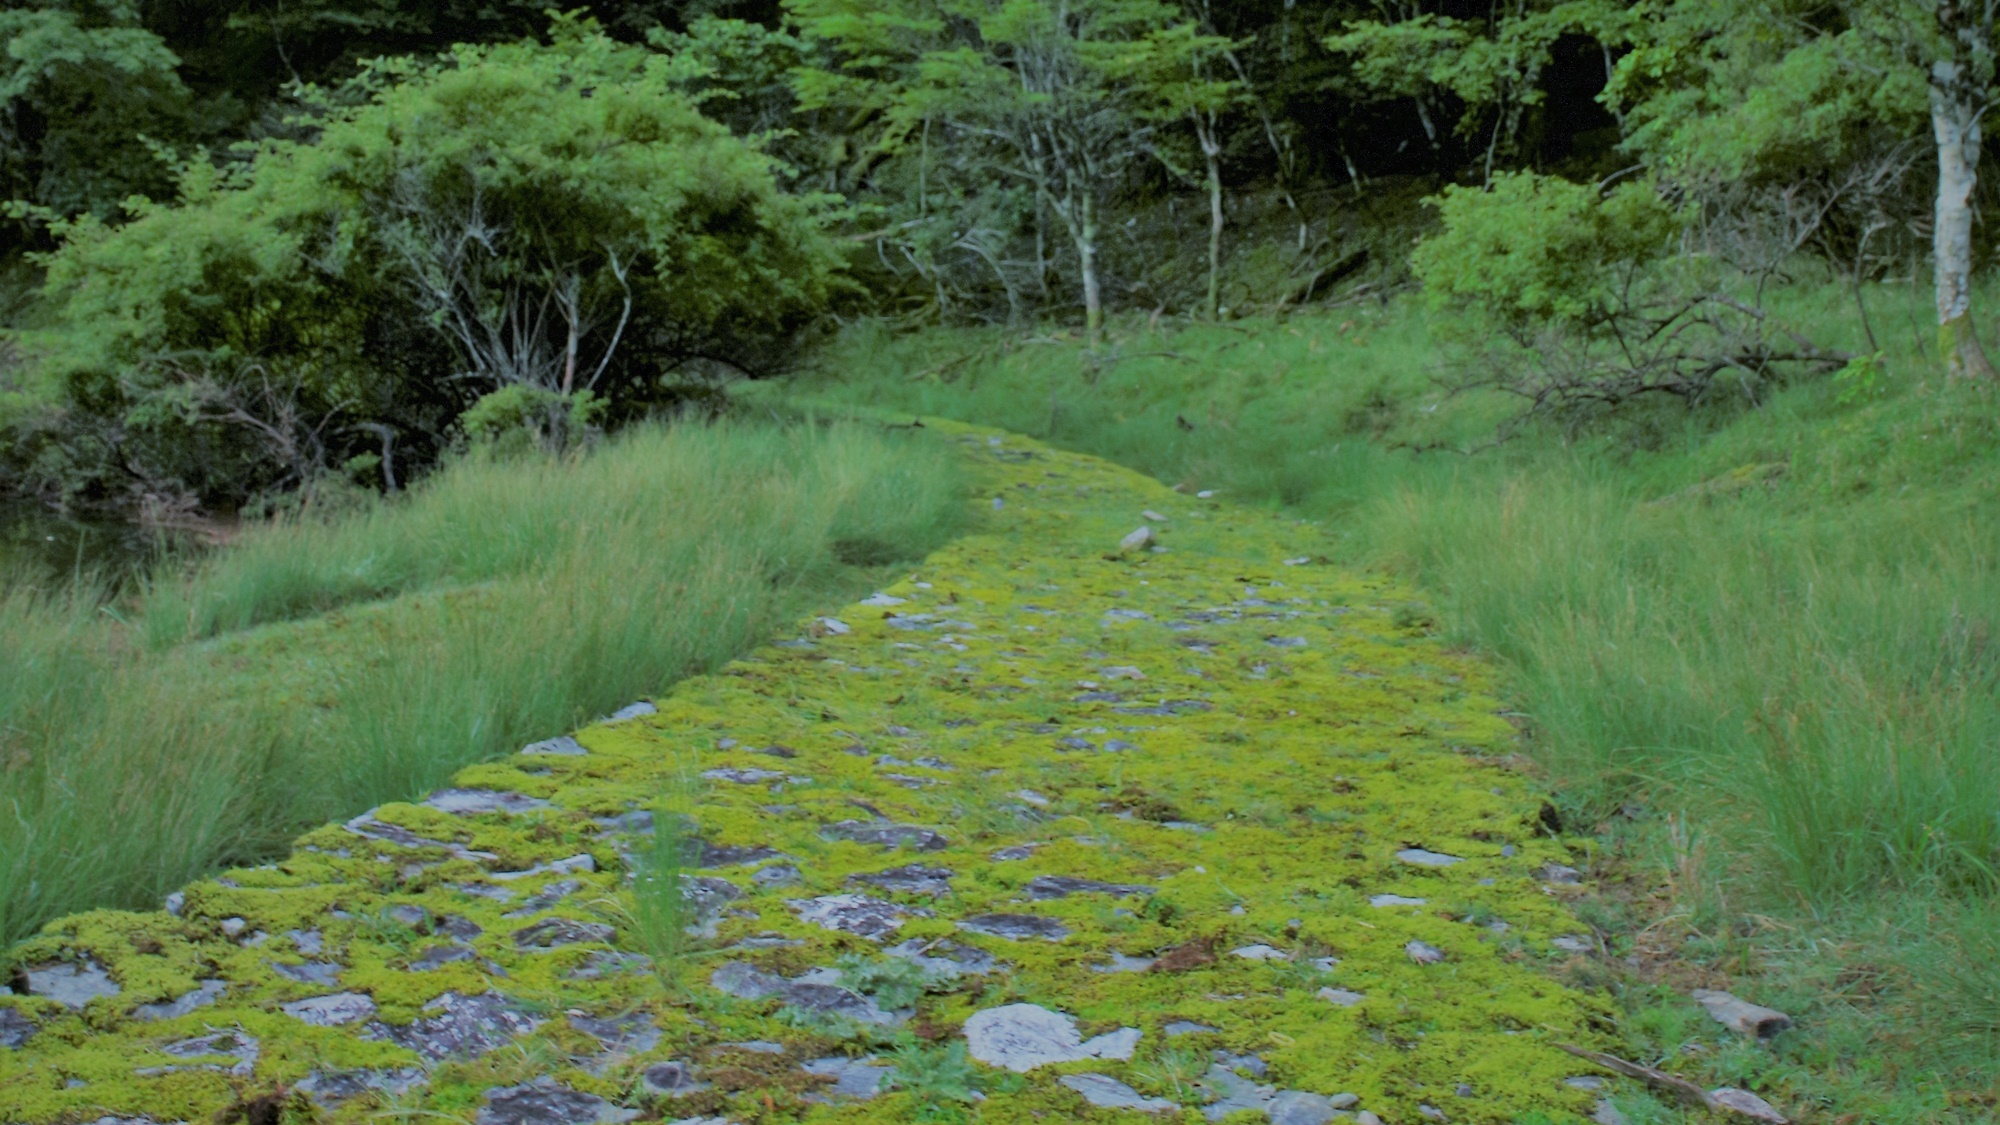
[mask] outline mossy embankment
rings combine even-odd
[[[974,529],[862,603],[808,621],[796,636],[674,687],[650,712],[587,728],[566,744],[459,771],[448,793],[307,833],[288,859],[191,884],[174,914],[98,912],[58,920],[15,952],[29,980],[98,993],[75,1009],[42,995],[7,999],[3,1025],[26,1041],[0,1055],[0,1117],[37,1123],[112,1114],[194,1122],[269,1095],[340,1121],[395,1116],[508,1121],[528,1097],[559,1100],[573,1119],[720,1117],[731,1121],[1112,1120],[1125,1112],[1091,1105],[1113,1083],[1169,1119],[1228,1097],[1254,1120],[1274,1095],[1394,1122],[1564,1120],[1590,1114],[1595,1095],[1565,1081],[1586,1069],[1556,1044],[1594,1041],[1609,1009],[1546,972],[1577,948],[1566,847],[1545,830],[1542,795],[1509,762],[1517,741],[1487,666],[1439,640],[1409,589],[1314,559],[1311,529],[998,433],[941,424],[979,465]],[[708,933],[674,966],[637,959],[627,858],[658,818],[642,814],[694,785],[687,888]],[[967,1020],[1020,1003],[1059,1013],[1089,1039],[1065,1061],[1014,1073],[964,1061]],[[189,1010],[147,1023],[134,1008],[185,998]],[[1163,550],[1118,547],[1142,523]]]

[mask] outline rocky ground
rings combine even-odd
[[[1502,1122],[1608,1117],[1607,1079],[1558,1044],[1592,1045],[1608,1014],[1603,1000],[1562,987],[1544,970],[1590,945],[1563,903],[1577,881],[1531,782],[1506,765],[1516,735],[1481,663],[1444,645],[1409,592],[1300,554],[1318,534],[1216,497],[1181,495],[1126,470],[993,432],[934,423],[982,466],[979,527],[899,583],[670,695],[459,776],[456,787],[308,833],[287,860],[190,885],[154,913],[94,912],[60,920],[15,952],[14,995],[0,999],[0,1119],[6,1122],[459,1119],[490,1125],[627,1121],[1067,1121]],[[678,889],[687,932],[661,928],[660,878]],[[681,841],[681,868],[645,859],[666,834]]]

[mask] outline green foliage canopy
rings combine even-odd
[[[843,262],[827,233],[832,200],[781,191],[771,158],[704,117],[682,85],[692,72],[673,57],[615,43],[586,24],[568,23],[551,44],[461,48],[435,64],[385,63],[368,72],[366,99],[344,107],[326,102],[311,142],[270,141],[233,173],[197,161],[183,178],[179,203],[137,205],[133,220],[117,228],[90,217],[60,224],[63,246],[48,257],[47,297],[60,314],[56,328],[25,337],[33,379],[72,416],[71,438],[36,450],[42,472],[100,492],[124,486],[217,502],[304,483],[388,426],[396,442],[435,454],[457,413],[481,392],[522,384],[565,396],[589,390],[628,415],[669,393],[662,370],[695,357],[752,366],[824,305]]]

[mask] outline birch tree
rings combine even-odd
[[[1934,147],[1938,177],[1930,222],[1939,358],[1952,377],[1992,378],[1993,369],[1974,331],[1972,196],[1977,184],[1983,122],[1995,99],[1994,39],[2000,0],[1843,0],[1831,5],[1784,0],[1774,5],[1683,0],[1654,10],[1631,30],[1634,48],[1618,62],[1605,97],[1620,108],[1629,132],[1627,147],[1667,174],[1687,182],[1794,178],[1852,163],[1867,144],[1920,139]]]
[[[874,123],[877,149],[900,154],[930,141],[932,128],[943,129],[962,158],[992,176],[1024,185],[1059,223],[1074,252],[1089,339],[1094,348],[1102,337],[1105,301],[1100,255],[1105,211],[1133,163],[1148,153],[1157,122],[1149,112],[1155,92],[1130,78],[1164,43],[1151,37],[1182,22],[1177,10],[1159,0],[906,0],[893,4],[855,0],[789,0],[787,7],[808,35],[827,45],[831,64],[800,72],[800,101],[807,110],[840,107]]]

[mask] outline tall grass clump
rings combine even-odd
[[[88,598],[16,592],[0,603],[0,761],[0,938],[17,938],[58,913],[104,905],[145,905],[204,870],[272,855],[302,828],[441,785],[462,765],[503,754],[721,663],[815,604],[856,592],[875,575],[864,566],[921,556],[949,536],[964,505],[953,453],[923,438],[849,426],[712,424],[635,431],[579,459],[471,460],[446,470],[409,496],[333,523],[296,522],[253,530],[188,574],[161,577],[133,604],[96,607]]]

